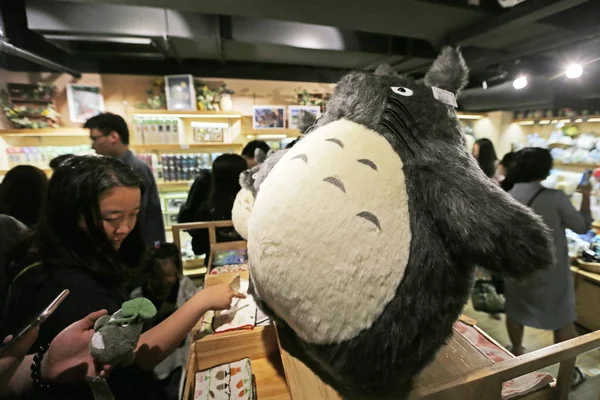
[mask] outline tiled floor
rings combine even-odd
[[[577,360],[577,364],[586,374],[588,378],[585,382],[571,392],[569,400],[600,400],[600,349],[581,355]],[[477,321],[477,325],[493,338],[501,344],[505,346],[510,344],[505,325],[505,317],[503,314],[501,320],[496,320],[487,314],[474,311],[470,303],[465,308],[463,313]],[[524,340],[523,344],[527,351],[533,351],[553,344],[553,336],[551,331],[544,331],[526,327]],[[544,370],[556,376],[558,371],[558,364]]]

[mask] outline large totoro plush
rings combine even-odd
[[[497,274],[518,278],[554,264],[551,240],[543,221],[503,192],[482,173],[465,147],[453,105],[456,93],[466,84],[468,71],[458,50],[445,48],[421,83],[404,76],[351,72],[339,82],[326,111],[307,135],[288,151],[277,153],[241,181],[256,196],[248,224],[248,247],[253,287],[258,304],[290,331],[311,368],[354,392],[371,393],[388,385],[408,387],[413,377],[429,363],[452,333],[452,325],[461,312],[471,289],[473,267],[478,264]]]

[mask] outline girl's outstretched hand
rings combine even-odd
[[[209,286],[198,293],[206,302],[209,309],[217,311],[229,309],[231,307],[231,303],[234,298],[247,298],[244,294],[238,292],[232,289],[229,284],[217,284],[219,285]]]

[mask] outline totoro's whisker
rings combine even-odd
[[[392,107],[388,108],[384,111],[392,115],[393,117],[406,131],[420,147],[423,147],[418,138],[419,137],[416,137],[408,126],[404,121]]]
[[[406,148],[413,156],[415,155],[413,151],[401,134],[393,127],[384,120],[381,120],[380,123],[384,126],[397,137]]]
[[[388,101],[400,108],[417,130],[417,131],[421,132],[421,130],[419,126],[413,117],[407,109],[402,102],[395,98],[391,97]]]
[[[372,223],[381,231],[381,226],[378,218],[373,213],[366,211],[364,211],[357,214],[357,217],[360,217],[365,219]]]

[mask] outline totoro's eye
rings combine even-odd
[[[397,94],[404,96],[409,97],[413,95],[413,91],[411,89],[403,87],[391,87],[392,90]]]

